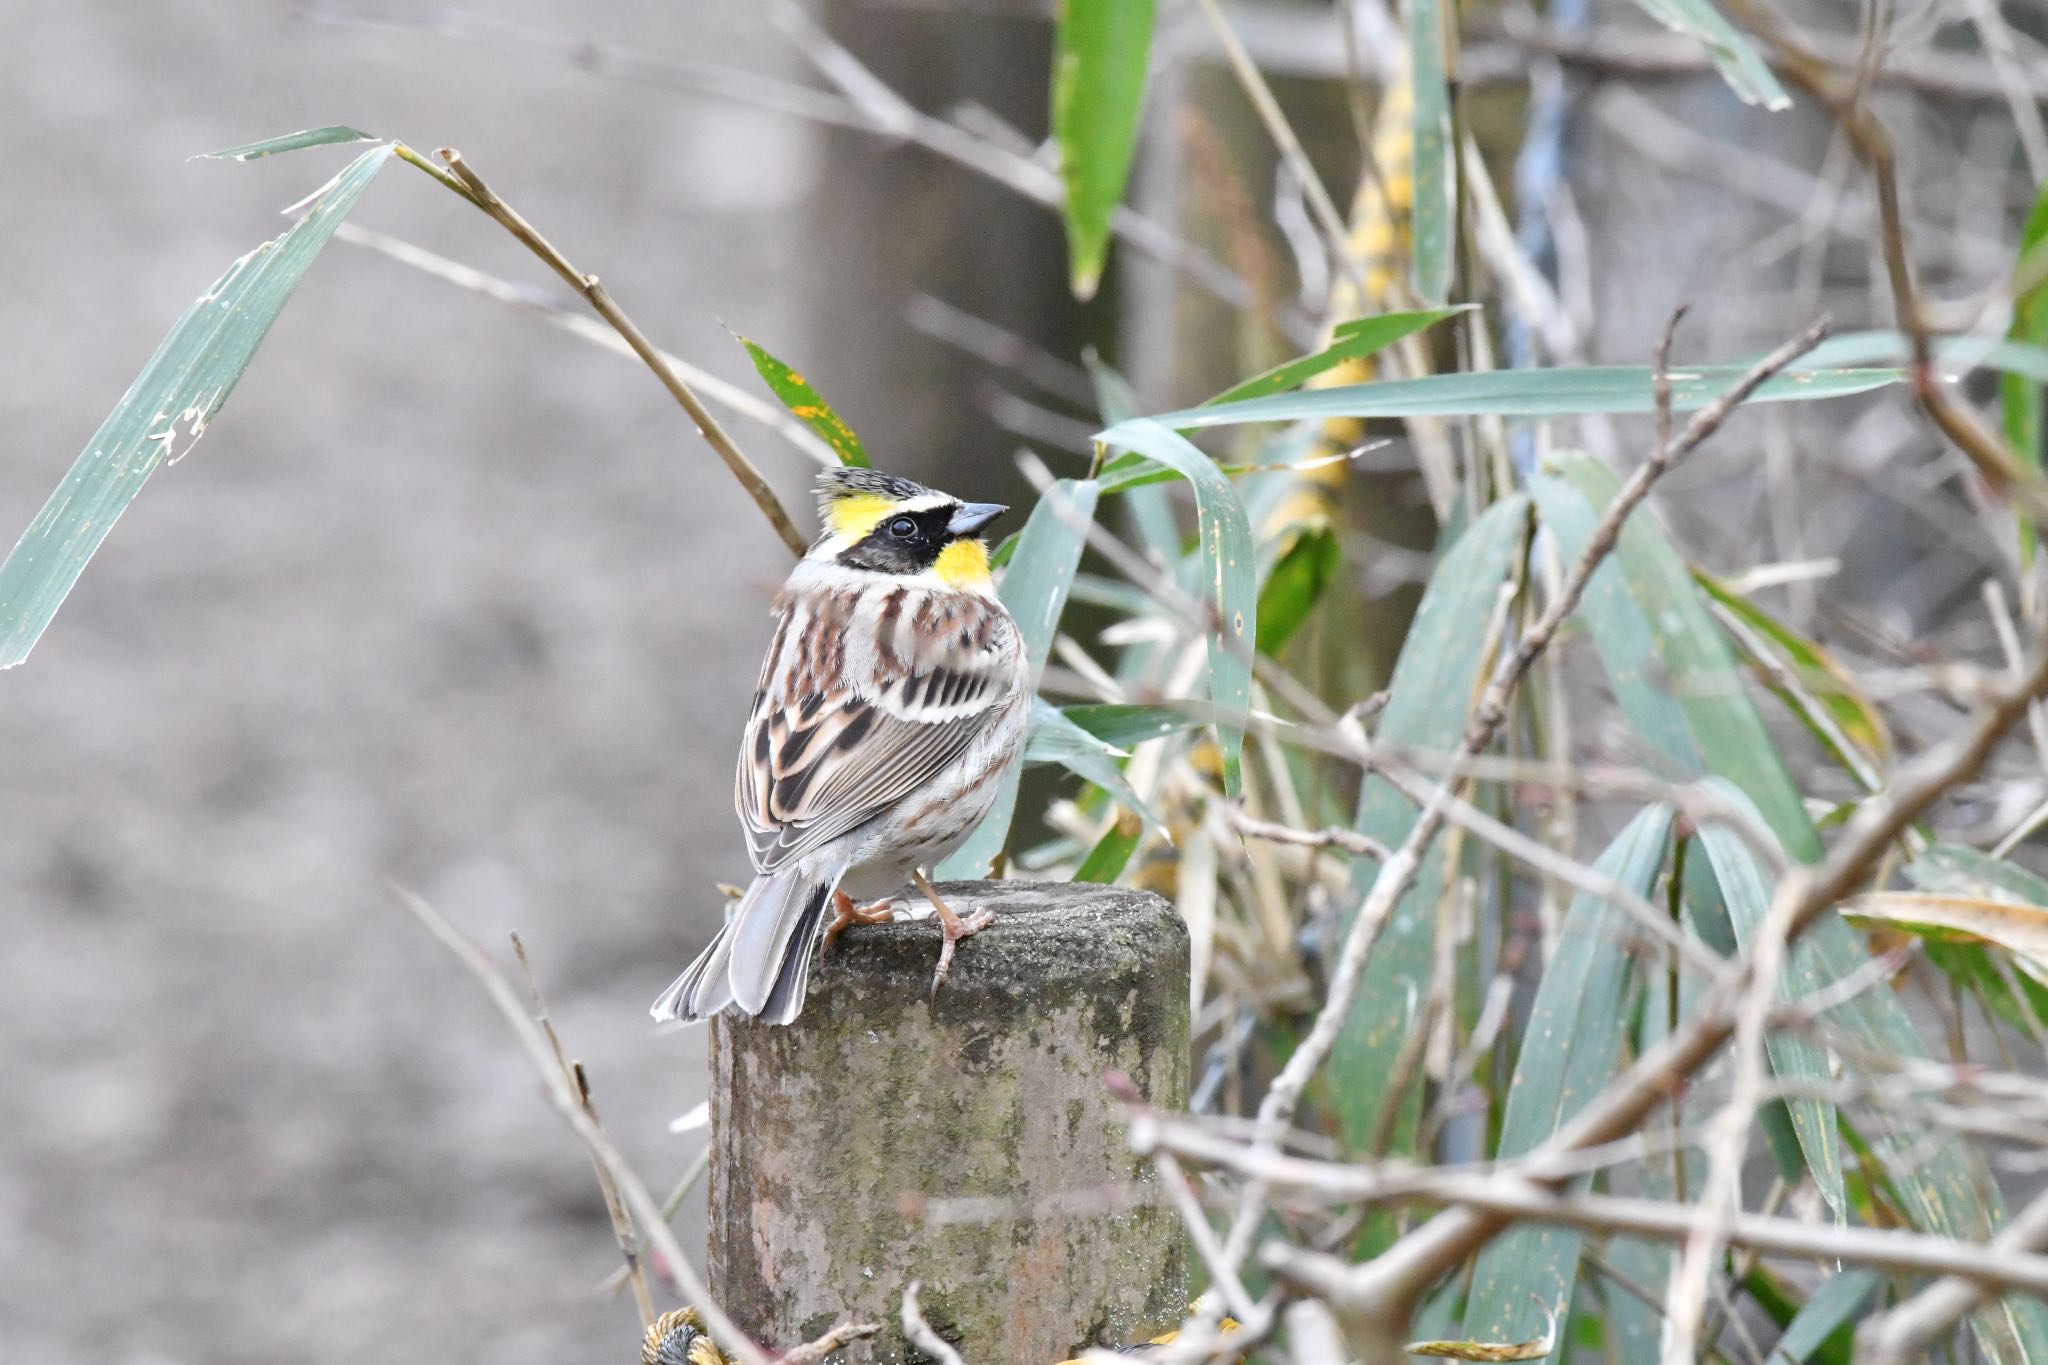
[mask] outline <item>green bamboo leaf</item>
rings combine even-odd
[[[153,472],[187,452],[225,403],[288,298],[336,228],[392,154],[386,144],[363,153],[304,203],[302,214],[289,230],[239,259],[180,317],[0,567],[0,669],[24,662],[92,556]]]
[[[1073,873],[1073,881],[1112,884],[1117,881],[1141,841],[1144,827],[1142,819],[1128,811],[1120,815]]]
[[[1497,1159],[1508,1160],[1533,1150],[1572,1118],[1616,1074],[1628,1025],[1627,997],[1635,959],[1628,946],[1632,936],[1627,916],[1601,898],[1581,891],[1573,900],[1535,996],[1502,1118]],[[1551,1314],[1562,1321],[1576,1289],[1581,1237],[1576,1228],[1520,1225],[1488,1245],[1479,1255],[1464,1321],[1465,1335],[1481,1340],[1522,1340],[1540,1337]],[[1649,896],[1663,866],[1673,820],[1672,808],[1658,804],[1640,812],[1597,860],[1595,870],[1630,890]],[[1569,1350],[1561,1343],[1550,1359]]]
[[[1744,690],[1742,672],[1676,548],[1651,516],[1640,512],[1627,521],[1614,553],[1596,571],[1581,608],[1623,710],[1635,728],[1679,777],[1693,778],[1715,773],[1729,780],[1751,800],[1791,856],[1804,863],[1819,859],[1819,839],[1765,724]],[[1581,558],[1595,525],[1619,487],[1619,480],[1600,463],[1573,452],[1550,455],[1530,485],[1545,525],[1556,537],[1567,565]]]
[[[1611,1280],[1604,1286],[1613,1361],[1630,1362],[1660,1359],[1664,1328],[1663,1307],[1675,1253],[1670,1244],[1625,1236],[1609,1238],[1601,1264],[1630,1285],[1649,1293],[1648,1303]],[[1635,1026],[1635,1055],[1640,1056],[1665,1042],[1682,1020],[1696,1012],[1707,987],[1698,974],[1678,972],[1663,963],[1647,965],[1642,974],[1643,1000]],[[1705,1156],[1697,1146],[1652,1144],[1639,1167],[1640,1192],[1646,1197],[1683,1202],[1696,1197],[1706,1176]],[[1660,1112],[1652,1122],[1659,1132],[1705,1122],[1712,1100],[1697,1090],[1684,1090],[1670,1096],[1670,1112]],[[1687,861],[1687,845],[1678,846],[1678,860]]]
[[[1819,858],[1820,842],[1762,722],[1739,685],[1734,664],[1679,556],[1653,520],[1639,515],[1626,524],[1615,553],[1595,574],[1580,610],[1617,698],[1633,728],[1679,778],[1719,775],[1746,796],[1792,857],[1806,863]],[[1923,1231],[1983,1242],[2006,1221],[2004,1202],[1975,1149],[1953,1137],[1897,1126],[1872,1133],[1873,1148],[1891,1167],[1907,1217]],[[1568,563],[1576,560],[1617,483],[1611,473],[1580,455],[1552,457],[1531,482],[1537,506]],[[1928,1052],[1894,993],[1869,989],[1830,1009],[1827,1022],[1867,1054],[1924,1059]],[[2031,1299],[2007,1298],[1974,1314],[1972,1328],[1985,1353],[1998,1363],[2048,1360],[2048,1312]],[[1841,982],[1866,967],[1870,956],[1859,938],[1837,914],[1828,914],[1813,926],[1794,949],[1799,971],[1811,982]]]
[[[1127,454],[1107,463],[1095,473],[1105,495],[1123,491],[1128,520],[1138,547],[1161,563],[1174,564],[1182,557],[1182,542],[1169,493],[1162,488],[1149,488],[1145,485],[1165,482],[1179,476],[1142,457]],[[1095,393],[1099,418],[1106,427],[1140,416],[1136,395],[1129,382],[1090,346],[1081,353]],[[1150,650],[1141,648],[1122,651],[1134,669],[1140,667]]]
[[[2048,907],[2048,881],[2020,866],[1969,847],[1952,844],[1933,844],[1904,868],[1905,874],[1915,885],[1930,893],[1975,896],[2023,905]]]
[[[1457,183],[1453,160],[1453,130],[1447,72],[1445,18],[1439,0],[1410,0],[1406,6],[1412,98],[1413,207],[1411,213],[1411,253],[1413,282],[1419,300],[1438,305],[1448,296],[1454,263]]]
[[[2041,379],[2014,373],[2000,375],[2000,396],[2005,436],[2023,465],[2039,472],[2044,465],[2043,393]],[[2043,277],[2016,294],[2008,336],[2013,343],[2038,348],[2048,347],[2048,277]],[[2017,256],[2020,263],[2039,263],[2048,256],[2048,182],[2044,182],[2022,229]],[[2036,544],[2036,531],[2030,518],[2019,516],[2018,525],[2024,563],[2031,564]]]
[[[1435,568],[1392,672],[1386,704],[1374,727],[1383,744],[1448,754],[1458,745],[1489,658],[1490,634],[1505,585],[1523,550],[1528,528],[1528,500],[1516,495],[1492,506],[1446,549]],[[1346,1022],[1331,1056],[1329,1101],[1347,1146],[1367,1151],[1398,1054],[1425,994],[1434,956],[1438,909],[1445,885],[1445,842],[1437,839],[1425,855],[1412,888],[1392,913],[1367,963],[1357,1006]],[[1369,775],[1361,791],[1356,828],[1391,849],[1406,839],[1416,816],[1415,807],[1382,778]],[[1355,859],[1346,926],[1378,874],[1376,859]],[[1394,1134],[1397,1151],[1411,1147],[1417,1093],[1412,1090],[1393,1101],[1403,1106]]]
[[[1852,1347],[1848,1328],[1884,1281],[1883,1276],[1873,1271],[1852,1269],[1839,1271],[1821,1284],[1786,1327],[1770,1354],[1771,1364],[1800,1365],[1811,1359],[1850,1361]]]
[[[1034,695],[1077,569],[1099,494],[1095,483],[1087,480],[1061,480],[1048,489],[1033,509],[1018,537],[1018,546],[998,585],[998,597],[1016,620],[1030,665],[1030,684]],[[1019,768],[1011,768],[985,819],[936,872],[945,879],[985,878],[1006,842],[1017,799]]]
[[[1644,12],[1673,30],[1690,35],[1703,43],[1726,83],[1746,103],[1759,105],[1774,111],[1790,108],[1791,100],[1753,44],[1710,4],[1710,0],[1637,0]]]
[[[1119,749],[1128,749],[1146,740],[1167,736],[1215,722],[1214,707],[1184,704],[1165,706],[1125,703],[1086,703],[1065,707],[1063,713],[1067,719],[1095,737]]]
[[[1041,699],[1035,699],[1023,759],[1025,764],[1055,764],[1088,781],[1155,827],[1164,827],[1127,781],[1119,764],[1129,753],[1097,738]]]
[[[1711,575],[1694,568],[1693,579],[1707,595],[1732,643],[1757,666],[1761,682],[1789,708],[1827,752],[1868,790],[1877,790],[1892,753],[1891,735],[1879,709],[1865,697],[1853,678],[1829,653]]]
[[[1104,360],[1095,346],[1089,345],[1082,349],[1082,359],[1096,399],[1098,415],[1104,426],[1139,417],[1141,413],[1135,392],[1127,379],[1114,367]]]
[[[1733,960],[1742,952],[1734,921],[1708,855],[1702,848],[1685,860],[1682,880],[1684,913],[1696,936],[1721,958]],[[1781,1099],[1769,1100],[1758,1113],[1758,1123],[1785,1182],[1799,1183],[1807,1173],[1806,1158],[1790,1112]]]
[[[1591,414],[1649,413],[1655,410],[1649,367],[1561,367],[1546,369],[1460,373],[1378,381],[1274,395],[1171,412],[1148,420],[1178,429],[1208,428],[1254,422],[1431,416],[1546,417]],[[1774,377],[1760,386],[1750,402],[1805,401],[1864,393],[1902,380],[1901,368],[1871,366],[1824,369],[1803,366]],[[1688,367],[1672,374],[1673,410],[1686,411],[1702,407],[1731,390],[1750,370],[1746,365]],[[1121,445],[1121,423],[1098,439]]]
[[[1442,320],[1478,308],[1477,304],[1464,304],[1451,307],[1387,313],[1341,322],[1334,327],[1331,344],[1317,351],[1287,362],[1237,384],[1207,400],[1206,405],[1227,403],[1294,390],[1311,378],[1346,361],[1372,355]]]
[[[1274,657],[1305,620],[1341,569],[1342,551],[1334,531],[1328,527],[1303,528],[1276,560],[1260,590],[1256,644],[1259,653]]]
[[[276,154],[318,146],[371,141],[377,140],[374,135],[347,126],[334,125],[297,132],[278,137],[202,154],[197,159],[224,159],[248,161]]]
[[[1772,894],[1771,883],[1742,835],[1719,823],[1703,823],[1698,836],[1707,857],[1738,944],[1746,951],[1753,950],[1755,935],[1768,912]],[[1815,1098],[1790,1098],[1785,1103],[1800,1150],[1820,1192],[1840,1219],[1846,1217],[1848,1207],[1836,1130],[1836,1106]],[[1807,1035],[1772,1032],[1765,1041],[1773,1071],[1780,1077],[1821,1087],[1832,1076],[1827,1051]],[[1778,998],[1792,1004],[1823,989],[1832,982],[1817,939],[1810,934],[1791,947],[1778,984]],[[1755,811],[1754,807],[1734,784],[1714,777],[1705,782],[1723,801]]]
[[[2048,382],[2048,347],[2016,340],[1976,335],[1931,338],[1930,351],[1939,369],[1952,376],[1983,370],[2029,377],[2039,382]],[[1827,369],[1909,366],[1914,350],[1911,339],[1898,330],[1876,329],[1842,333],[1828,338],[1808,352],[1800,361],[1802,369]]]
[[[747,351],[758,374],[789,411],[826,442],[844,466],[866,468],[871,464],[858,437],[850,427],[799,372],[752,340],[737,333],[731,334]]]
[[[1122,195],[1134,151],[1154,17],[1153,0],[1063,0],[1058,9],[1051,93],[1051,119],[1065,191],[1064,215],[1069,246],[1071,289],[1083,301],[1095,295],[1105,263],[1113,216]]]
[[[1240,789],[1240,753],[1251,688],[1250,658],[1256,637],[1257,603],[1256,565],[1248,518],[1228,478],[1209,457],[1178,434],[1158,424],[1141,419],[1118,424],[1098,440],[1128,448],[1173,469],[1188,480],[1195,494],[1204,591],[1217,615],[1208,634],[1210,696],[1225,715],[1217,724],[1226,793],[1235,799]]]

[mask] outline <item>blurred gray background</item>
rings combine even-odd
[[[651,1185],[667,1189],[703,1143],[666,1125],[703,1096],[702,1032],[656,1037],[645,1006],[704,940],[724,881],[746,868],[729,801],[732,752],[786,553],[648,372],[517,312],[338,241],[315,266],[220,419],[190,457],[158,476],[110,539],[29,664],[0,682],[0,1359],[38,1362],[597,1361],[630,1359],[638,1333],[630,1302],[593,1293],[617,1261],[587,1162],[474,982],[392,902],[386,879],[415,888],[503,959],[508,929],[522,932],[610,1129]],[[431,147],[451,143],[670,349],[752,387],[757,382],[720,320],[799,363],[887,463],[1016,490],[1007,441],[978,418],[956,355],[904,326],[912,288],[1030,325],[1034,298],[1064,307],[1058,254],[1039,280],[988,271],[1059,246],[1058,220],[883,143],[671,87],[588,68],[620,54],[685,59],[810,80],[801,58],[754,7],[650,0],[584,9],[519,2],[366,26],[344,9],[244,3],[172,8],[91,0],[60,7],[0,6],[0,427],[0,533],[10,545],[185,304],[346,158],[330,148],[243,165],[186,159],[219,146],[338,121]],[[908,37],[896,78],[940,104],[972,87],[1041,130],[1045,26],[1029,19],[969,50],[939,14],[881,17]],[[395,162],[355,218],[547,291],[555,281],[496,226]],[[732,428],[808,525],[809,460],[759,425]],[[584,53],[548,51],[535,32],[600,44]]]
[[[474,982],[391,901],[387,880],[414,887],[494,953],[519,929],[614,1137],[650,1184],[665,1190],[702,1146],[666,1126],[703,1097],[702,1034],[653,1035],[644,1007],[698,947],[744,861],[729,802],[732,748],[787,555],[648,372],[513,309],[340,241],[321,258],[206,440],[137,500],[28,664],[0,682],[0,1361],[154,1365],[212,1362],[612,1361],[632,1358],[634,1312],[593,1292],[618,1260],[587,1163]],[[785,83],[828,89],[765,6],[646,0],[596,7],[485,0],[466,6],[0,4],[0,547],[20,532],[181,309],[346,158],[331,148],[243,165],[187,160],[195,152],[338,121],[429,147],[451,144],[671,351],[753,386],[724,322],[795,362],[861,433],[877,460],[981,497],[1027,500],[1011,456],[1021,437],[1077,461],[1088,385],[1071,366],[1085,340],[1114,344],[1148,407],[1193,401],[1285,352],[1161,267],[1118,253],[1103,300],[1071,303],[1057,217],[923,149],[763,107]],[[1548,68],[1491,39],[1468,50],[1476,124],[1501,177],[1523,138],[1526,78],[1569,81],[1571,132],[1552,143],[1561,304],[1575,327],[1547,357],[1642,363],[1674,303],[1694,302],[1681,361],[1753,354],[1828,307],[1844,329],[1888,316],[1852,169],[1812,115],[1744,112],[1710,74],[1647,83]],[[1983,644],[1982,618],[1948,610],[2000,551],[1949,532],[1963,481],[1899,400],[1746,416],[1668,483],[1663,508],[1710,568],[1834,556],[1848,568],[1822,591],[1793,583],[1782,608],[1859,659],[1893,657],[1936,622],[1949,646]],[[1133,199],[1304,319],[1288,244],[1235,234],[1229,195],[1274,193],[1273,151],[1214,61],[1187,61],[1188,6],[1168,4]],[[1025,152],[1044,134],[1048,4],[830,0],[825,21],[914,106]],[[1946,297],[1996,285],[2009,261],[1997,243],[2024,194],[2003,110],[1982,92],[1917,120],[1893,103],[1912,195],[1953,220],[1915,242],[1929,287]],[[1327,8],[1269,5],[1237,12],[1336,187],[1358,178]],[[352,219],[556,296],[557,282],[492,224],[405,166],[391,166]],[[1012,330],[1061,359],[1034,389],[910,325],[926,293]],[[1408,476],[1363,487],[1376,537],[1426,545],[1428,510]],[[735,418],[731,429],[805,518],[810,460],[763,426]],[[1593,423],[1578,437],[1625,461],[1637,432]],[[1400,593],[1409,575],[1396,551],[1367,594]],[[1596,8],[1644,36],[1642,19],[1618,0]],[[698,1204],[679,1223],[688,1247],[702,1239]],[[1797,465],[1803,502],[1772,498]],[[738,69],[742,99],[707,92]]]

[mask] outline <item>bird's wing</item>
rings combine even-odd
[[[1021,644],[1009,615],[992,600],[970,594],[937,592],[913,586],[845,588],[818,585],[787,593],[745,735],[737,773],[736,802],[759,873],[774,872],[886,811],[950,764],[1012,704],[1023,675]]]

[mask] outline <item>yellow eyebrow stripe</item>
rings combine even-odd
[[[857,541],[865,537],[876,526],[895,504],[891,499],[877,494],[854,494],[833,500],[827,510],[827,520],[833,533],[850,541]]]

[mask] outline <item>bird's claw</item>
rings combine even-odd
[[[933,979],[930,993],[934,998],[948,975],[957,943],[990,926],[996,918],[992,911],[983,909],[965,916],[941,915],[942,948]]]
[[[885,898],[866,906],[859,906],[843,892],[834,891],[835,917],[827,927],[821,947],[821,954],[829,954],[838,936],[847,928],[857,925],[869,925],[889,922],[893,917],[893,898]]]

